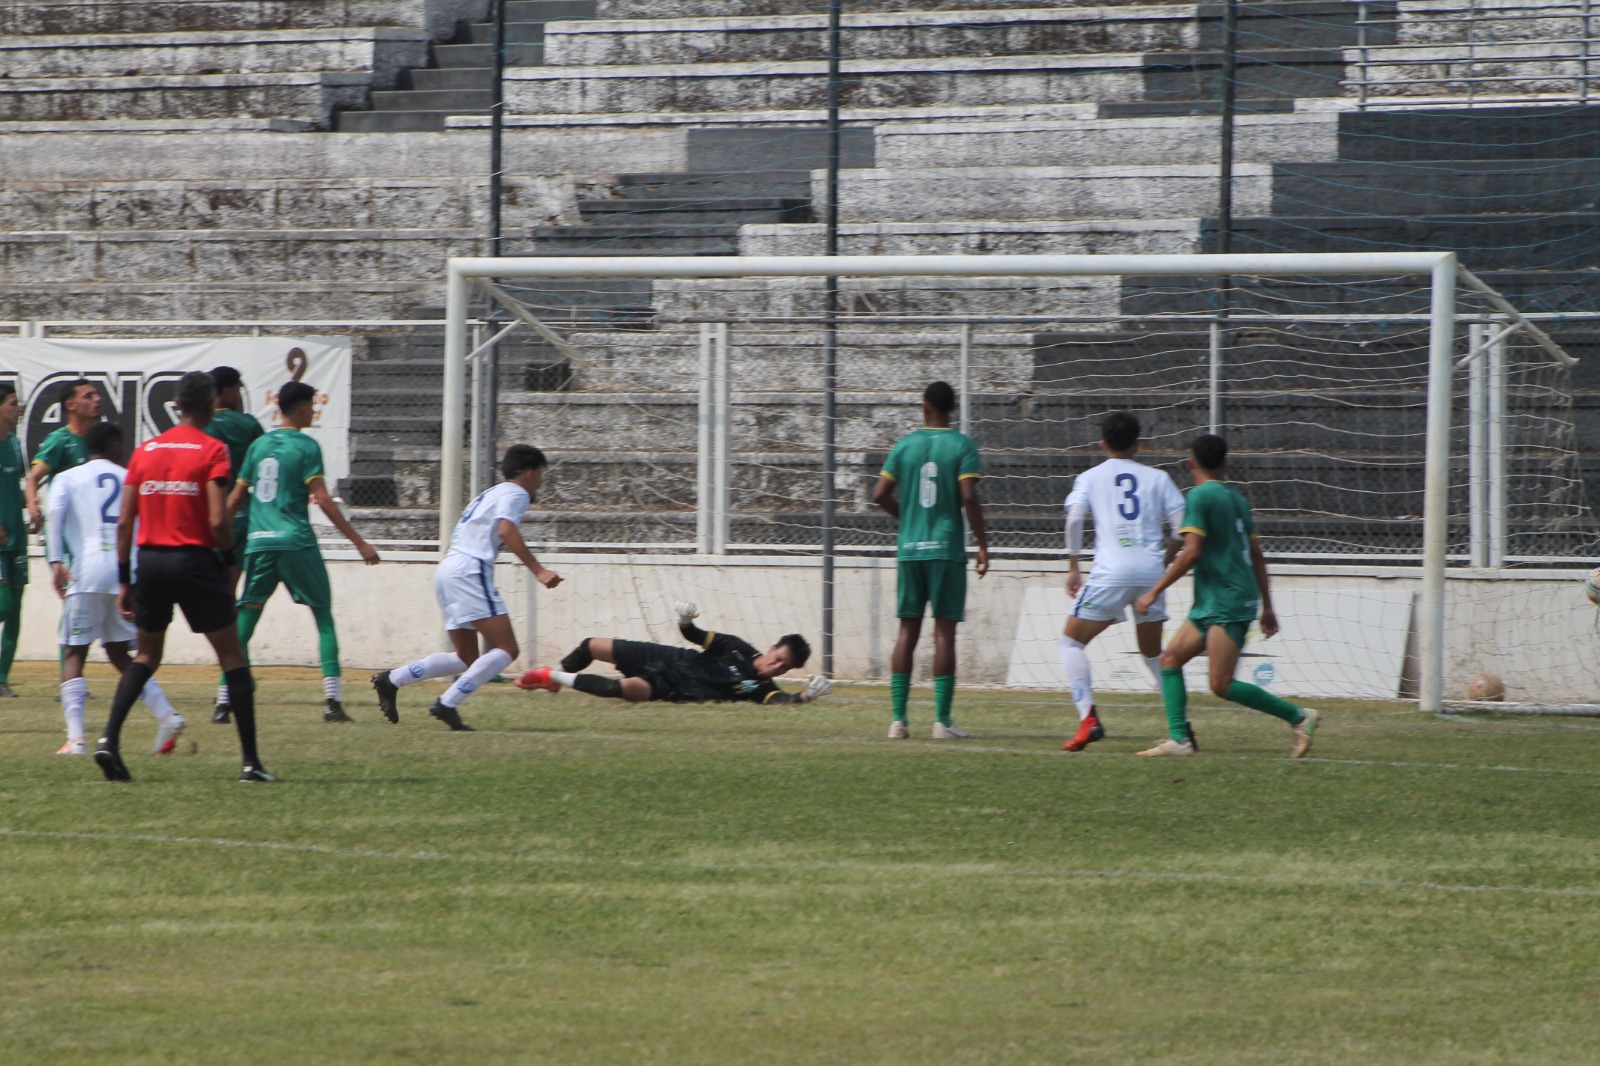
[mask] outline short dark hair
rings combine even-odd
[[[14,383],[10,382],[0,382],[0,403],[8,396],[17,393],[17,389]]]
[[[786,647],[791,653],[794,668],[800,668],[805,665],[811,653],[811,647],[808,641],[802,636],[796,633],[792,633],[783,636],[776,642],[775,647]]]
[[[526,444],[517,444],[508,448],[502,461],[501,470],[504,479],[512,479],[527,471],[540,469],[547,466],[547,460],[543,452],[536,447]]]
[[[121,444],[124,438],[123,430],[116,422],[102,420],[89,428],[85,440],[87,450],[90,455],[102,457],[109,456],[113,450]]]
[[[79,389],[86,386],[93,388],[95,384],[88,379],[80,377],[69,382],[66,386],[61,396],[63,403],[67,400],[75,397]]]
[[[1197,464],[1204,470],[1212,472],[1221,470],[1225,466],[1228,449],[1226,441],[1219,435],[1207,433],[1196,438],[1191,447],[1191,452]]]
[[[282,386],[279,391],[277,403],[280,412],[287,413],[314,400],[316,393],[315,389],[308,384],[298,381],[290,381]]]
[[[1107,447],[1114,451],[1127,451],[1136,444],[1140,436],[1141,428],[1138,418],[1131,413],[1119,411],[1106,415],[1101,424],[1102,438]]]
[[[956,398],[954,390],[946,381],[935,381],[927,386],[923,394],[923,401],[943,416],[948,416],[954,408],[956,403]]]
[[[242,375],[235,367],[224,365],[219,365],[210,372],[216,388],[219,393],[225,389],[242,386]]]
[[[179,380],[176,395],[176,407],[182,413],[194,415],[211,411],[216,398],[216,386],[210,374],[200,371],[186,372]]]

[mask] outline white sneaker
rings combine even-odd
[[[1137,752],[1137,755],[1147,757],[1174,757],[1191,756],[1195,754],[1196,750],[1192,743],[1174,741],[1169,736],[1150,748]]]
[[[887,736],[888,739],[907,739],[911,735],[907,724],[904,720],[894,719],[888,729]]]
[[[83,737],[73,739],[69,739],[55,754],[62,755],[75,755],[80,756],[86,754],[86,745]]]
[[[158,728],[152,749],[152,754],[163,755],[171,754],[175,750],[178,737],[186,726],[186,721],[180,713],[174,711],[158,723]]]
[[[1294,743],[1291,752],[1291,758],[1303,758],[1311,748],[1320,716],[1316,710],[1309,708],[1301,708],[1305,718],[1300,724],[1293,727]]]
[[[946,725],[935,721],[930,736],[933,740],[954,739],[972,739],[972,734],[952,724]]]

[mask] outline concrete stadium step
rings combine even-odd
[[[616,19],[782,16],[816,15],[818,11],[818,0],[597,0],[597,18]],[[1006,11],[1071,5],[1041,3],[1036,0],[842,0],[841,8],[844,13],[853,14],[881,12],[919,12],[948,10],[983,11]],[[1149,0],[1129,0],[1130,3],[1147,4]],[[1122,6],[1114,3],[1099,6]]]
[[[531,229],[536,255],[609,255],[632,254],[673,255],[735,255],[739,249],[738,226],[730,224],[687,224],[652,226],[634,224],[630,225],[540,226]]]
[[[1339,116],[1339,159],[1393,162],[1471,158],[1479,160],[1590,159],[1600,155],[1600,106],[1563,104],[1548,106],[1478,107],[1474,108],[1352,111]]]
[[[460,229],[377,230],[265,231],[258,230],[92,231],[77,233],[11,233],[0,246],[0,273],[38,281],[86,283],[133,276],[149,281],[266,282],[302,281],[310,288],[314,279],[393,281],[400,279],[440,279],[448,256],[477,255],[481,250],[481,233]]]
[[[978,122],[939,121],[882,123],[876,127],[877,165],[885,169],[924,167],[1142,166],[1215,166],[1217,159],[1217,123],[1214,117],[1159,116],[1111,119],[1094,118],[1026,120],[1000,119]],[[1340,114],[1332,112],[1303,112],[1283,115],[1238,117],[1235,126],[1235,159],[1241,163],[1332,161],[1337,157]]]
[[[460,68],[418,69],[408,72],[407,79],[410,84],[406,87],[410,92],[435,94],[440,92],[469,93],[493,92],[494,82],[494,73],[491,67],[458,67]]]
[[[811,222],[810,198],[661,199],[580,200],[578,206],[584,220],[598,226],[622,225],[636,222],[654,226],[737,224],[748,222]]]
[[[839,253],[849,255],[951,254],[1183,254],[1200,251],[1201,219],[1179,220],[1110,220],[1013,222],[851,223],[840,226]],[[823,227],[798,225],[754,225],[742,227],[739,242],[741,255],[823,255],[826,245]]]
[[[1290,163],[1272,167],[1272,214],[1289,216],[1322,213],[1410,215],[1422,216],[1442,211],[1463,214],[1570,212],[1593,209],[1600,195],[1600,161],[1567,159],[1483,160],[1467,158],[1449,161]]]
[[[853,326],[870,326],[878,316],[969,316],[975,318],[1024,315],[1069,317],[1115,313],[1119,291],[1116,278],[964,278],[959,285],[940,280],[899,278],[839,279],[840,307]],[[754,316],[821,316],[827,311],[825,284],[821,278],[786,278],[782,279],[658,280],[653,292],[658,321],[665,323],[677,318],[724,318],[735,323]],[[1032,328],[1047,328],[1047,320]]]
[[[1411,249],[1424,250],[1448,249],[1459,252],[1470,269],[1575,269],[1592,264],[1594,247],[1600,242],[1600,211],[1547,214],[1426,216],[1313,216],[1234,219],[1233,246],[1234,252],[1344,252]],[[1208,232],[1203,249],[1214,250],[1214,237]]]
[[[811,198],[814,173],[809,169],[747,170],[739,172],[698,174],[686,172],[619,174],[615,194],[624,200],[650,203],[662,198],[697,198],[709,203],[725,199],[738,200],[766,197],[794,200]]]
[[[375,91],[371,95],[371,106],[374,111],[447,111],[451,113],[474,112],[486,112],[494,103],[492,87],[481,89],[463,89]]]
[[[329,278],[282,281],[253,280],[247,275],[246,280],[193,279],[144,280],[139,282],[38,280],[8,280],[0,289],[0,320],[187,321],[221,322],[301,319],[337,322],[402,318],[410,306],[436,297],[443,281],[428,277],[410,280]]]
[[[515,68],[507,72],[505,91],[508,112],[575,115],[677,111],[765,111],[823,108],[827,93],[826,63],[815,61],[772,62],[613,67]],[[1048,56],[849,61],[843,64],[842,104],[847,108],[1089,101],[1140,97],[1145,89],[1145,59],[1140,54],[1088,56]]]
[[[462,113],[454,109],[442,110],[342,111],[334,116],[333,127],[338,133],[353,134],[380,133],[434,133],[444,131],[450,119]]]
[[[1386,101],[1411,96],[1434,98],[1465,93],[1472,85],[1473,76],[1491,72],[1496,79],[1492,91],[1499,95],[1548,94],[1551,80],[1568,82],[1587,76],[1585,48],[1593,48],[1583,34],[1563,42],[1543,37],[1546,30],[1541,26],[1536,39],[1524,42],[1494,42],[1465,38],[1458,44],[1434,44],[1412,47],[1389,47],[1371,53],[1364,75],[1369,84],[1379,86],[1378,92]]]
[[[1273,49],[1238,53],[1235,63],[1238,95],[1247,100],[1277,97],[1333,97],[1343,95],[1346,63],[1343,51],[1322,49]],[[1152,101],[1210,101],[1219,99],[1227,67],[1224,53],[1217,51],[1148,53],[1143,56],[1145,70],[1144,93]]]
[[[252,74],[315,71],[371,71],[376,85],[392,85],[401,70],[426,61],[426,39],[421,28],[368,28],[207,31],[0,38],[0,69],[7,71],[7,80],[106,77],[143,77],[166,78],[178,75]]]
[[[334,111],[366,103],[372,80],[371,72],[290,72],[282,73],[83,78],[10,79],[0,91],[0,120],[20,121],[104,119],[229,118],[243,115],[300,118],[318,127],[327,127]]]
[[[492,68],[494,60],[494,50],[492,42],[484,43],[435,45],[432,53],[438,69],[477,68]],[[543,64],[543,43],[512,43],[508,42],[506,53],[506,66],[535,66]],[[542,39],[542,25],[539,33]]]
[[[1539,0],[1534,5],[1517,0],[1472,4],[1458,0],[1406,0],[1403,19],[1397,20],[1398,44],[1417,45],[1522,41],[1534,34],[1551,42],[1579,40],[1589,33],[1584,19],[1588,13],[1581,0]],[[1529,14],[1537,14],[1538,22],[1530,23]]]
[[[1430,300],[1426,279],[1387,279],[1364,276],[1331,276],[1318,278],[1234,278],[1228,304],[1235,310],[1274,315],[1314,313],[1426,314]],[[1590,270],[1479,270],[1471,263],[1476,274],[1524,313],[1557,313],[1588,312],[1600,305],[1600,274]],[[1220,306],[1216,294],[1216,278],[1151,276],[1121,278],[1120,309],[1127,315],[1208,314]]]
[[[33,0],[33,2],[0,4],[0,36],[177,32],[201,29],[216,31],[394,26],[424,28],[436,39],[449,31],[454,14],[432,0],[341,0],[313,3],[290,0]]]
[[[1163,219],[1203,215],[1215,209],[1218,177],[1217,166],[1082,166],[1058,167],[991,167],[842,170],[839,191],[841,219],[851,222],[929,222],[941,220],[1098,219]],[[1267,215],[1273,201],[1273,170],[1263,166],[1240,163],[1233,168],[1233,209],[1241,215]],[[819,177],[816,199],[825,203],[826,191]]]

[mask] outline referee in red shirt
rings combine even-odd
[[[177,395],[178,426],[138,446],[129,463],[117,532],[121,614],[137,624],[137,653],[118,686],[103,737],[98,742],[94,757],[108,781],[131,781],[131,776],[119,753],[120,730],[134,702],[160,664],[174,607],[181,608],[192,630],[204,634],[215,651],[224,677],[242,749],[241,782],[270,782],[277,779],[264,769],[257,751],[252,679],[236,630],[234,601],[227,573],[232,554],[232,523],[225,504],[231,473],[226,446],[202,431],[211,419],[216,390],[210,375],[193,371],[180,378]],[[130,585],[135,522],[138,526],[138,582]]]

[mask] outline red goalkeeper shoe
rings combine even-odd
[[[521,689],[530,691],[539,690],[554,692],[559,692],[562,687],[551,679],[551,667],[545,666],[530,669],[524,672],[515,682],[516,686]]]
[[[1080,722],[1080,727],[1074,737],[1063,745],[1063,750],[1069,752],[1081,752],[1090,744],[1101,739],[1105,736],[1105,730],[1095,714],[1091,714]]]

